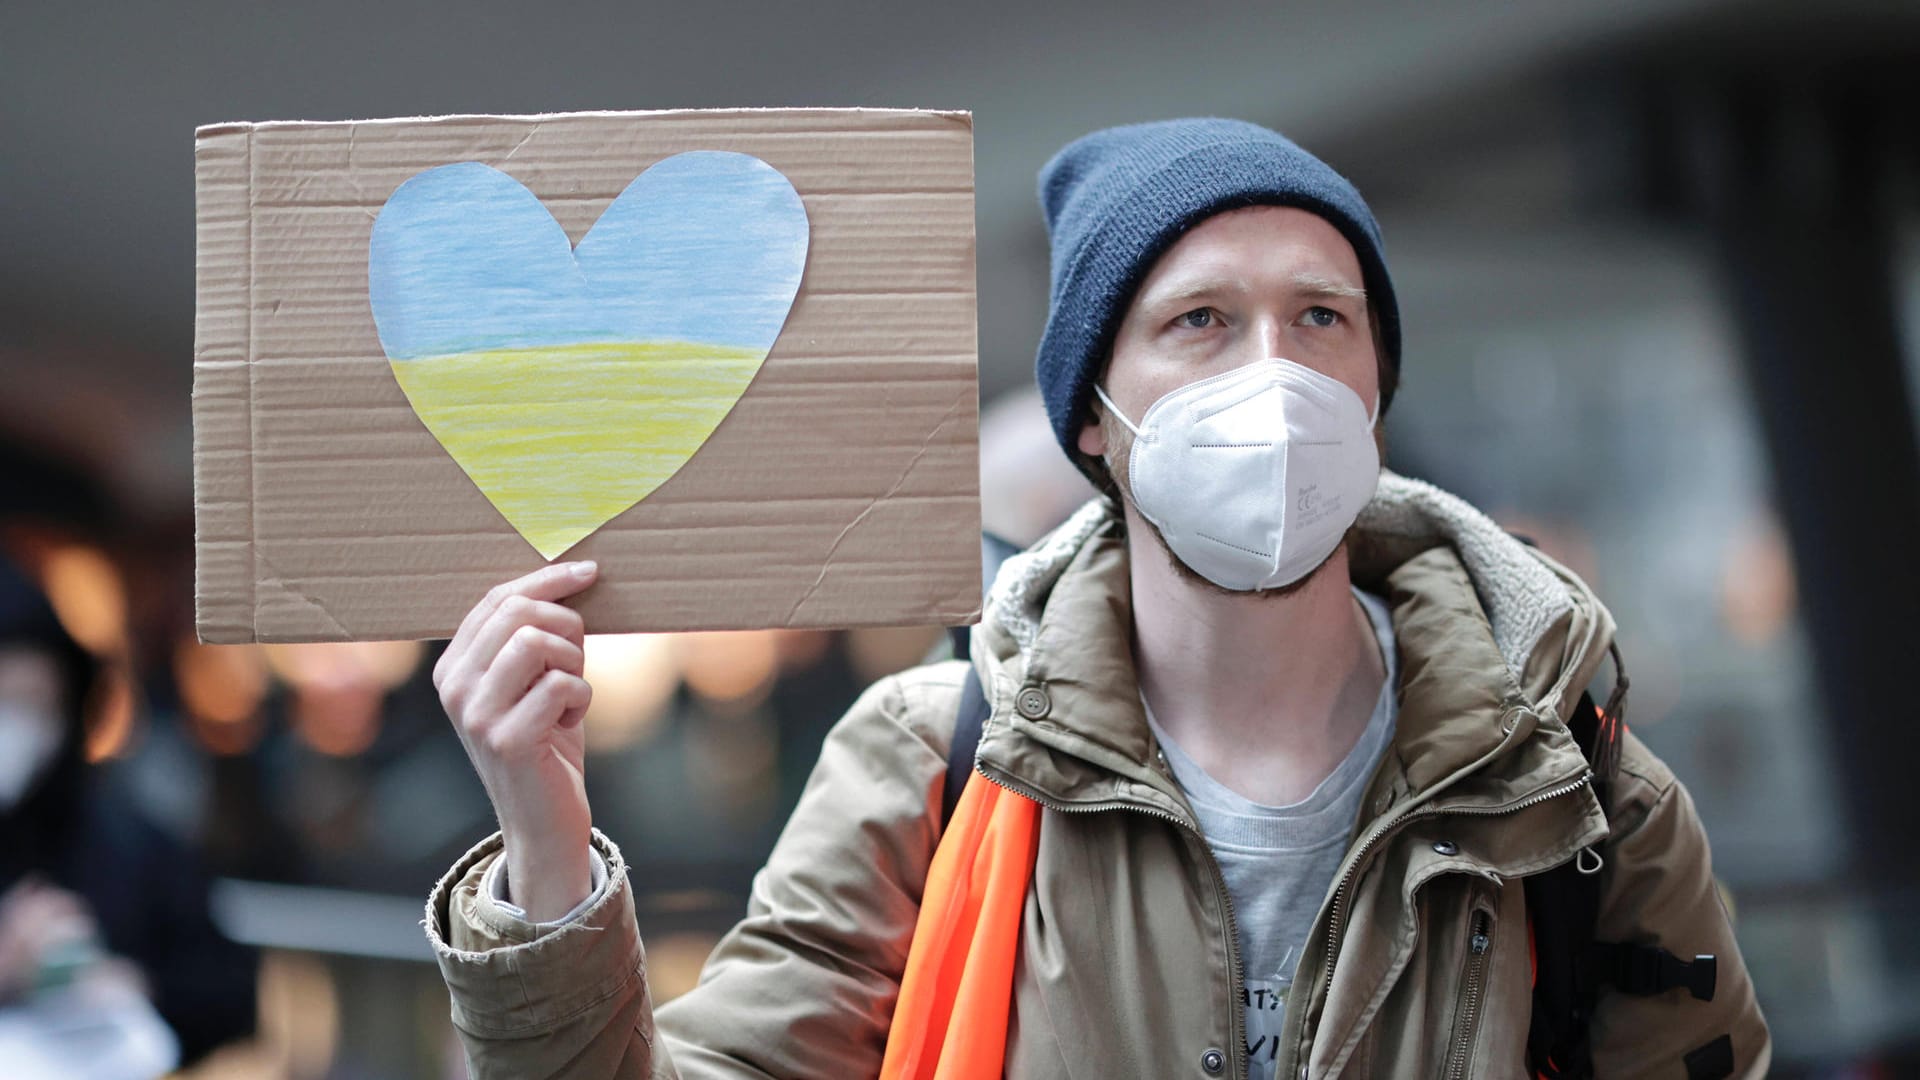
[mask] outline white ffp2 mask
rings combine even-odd
[[[27,797],[60,750],[63,731],[60,719],[49,711],[0,698],[0,812],[10,811]]]
[[[1173,390],[1152,404],[1136,427],[1095,384],[1102,402],[1134,433],[1127,479],[1137,509],[1156,527],[1174,554],[1198,574],[1227,590],[1246,591],[1283,587],[1303,578],[1330,556],[1375,490],[1381,466],[1372,432],[1375,418],[1355,391],[1336,379],[1289,360],[1276,358],[1253,363]]]

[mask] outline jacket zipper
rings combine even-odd
[[[1475,907],[1470,924],[1469,953],[1463,989],[1464,1002],[1457,1024],[1446,1075],[1451,1080],[1460,1080],[1465,1076],[1479,1009],[1486,958],[1491,942],[1492,916],[1484,909]]]
[[[1234,998],[1229,1007],[1231,1045],[1225,1049],[1234,1063],[1233,1076],[1238,1080],[1245,1080],[1247,1075],[1245,1055],[1245,989],[1242,960],[1239,954],[1237,924],[1231,898],[1218,865],[1208,848],[1207,861],[1213,877],[1216,893],[1226,917],[1226,940]],[[1204,836],[1196,826],[1168,812],[1135,803],[1111,800],[1085,805],[1065,805],[1046,799],[982,770],[976,765],[975,772],[993,784],[1036,803],[1049,810],[1064,813],[1086,813],[1126,810],[1165,820],[1204,841]]]
[[[1345,913],[1342,902],[1346,891],[1369,850],[1388,833],[1413,819],[1452,814],[1465,815],[1498,816],[1514,813],[1552,799],[1573,793],[1593,782],[1593,772],[1588,769],[1575,779],[1507,806],[1488,808],[1457,807],[1440,809],[1425,807],[1406,812],[1376,827],[1357,850],[1337,883],[1330,908],[1325,970],[1322,990],[1323,996],[1330,991],[1335,963],[1344,926]]]

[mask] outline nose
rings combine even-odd
[[[1259,314],[1254,321],[1253,332],[1250,336],[1257,349],[1257,356],[1248,357],[1248,361],[1287,356],[1285,340],[1285,320],[1276,312],[1267,311]]]

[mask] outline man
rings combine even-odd
[[[1041,176],[1053,247],[1052,307],[1037,367],[1058,441],[1109,493],[1004,568],[973,638],[973,665],[991,707],[977,745],[976,772],[1042,808],[1020,914],[1007,1015],[964,1018],[1004,1042],[1006,1076],[1525,1076],[1532,985],[1525,877],[1573,862],[1604,876],[1595,937],[1719,957],[1713,996],[1602,994],[1588,1028],[1598,1075],[1763,1075],[1770,1041],[1712,880],[1705,837],[1683,787],[1629,734],[1604,812],[1565,721],[1610,650],[1613,622],[1583,584],[1452,496],[1379,470],[1376,428],[1400,369],[1398,314],[1372,214],[1348,182],[1283,138],[1253,125],[1207,119],[1096,132],[1064,149]],[[809,786],[754,888],[747,916],[716,948],[697,988],[654,1014],[619,851],[591,828],[581,785],[581,619],[557,602],[592,583],[591,564],[553,566],[495,590],[473,610],[436,670],[436,683],[498,810],[503,830],[455,866],[429,902],[428,923],[476,1076],[859,1077],[879,1072],[942,825],[941,789],[967,669],[957,662],[916,669],[871,688],[828,738]]]

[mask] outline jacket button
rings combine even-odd
[[[1210,1076],[1219,1076],[1224,1070],[1226,1061],[1223,1053],[1218,1049],[1210,1048],[1201,1055],[1200,1063],[1203,1070]]]
[[[1050,697],[1042,686],[1030,685],[1021,689],[1016,696],[1015,705],[1017,712],[1029,720],[1042,718],[1050,712],[1051,704]]]
[[[1437,853],[1444,856],[1452,856],[1458,854],[1458,848],[1456,844],[1447,840],[1439,840],[1432,843],[1432,849]]]

